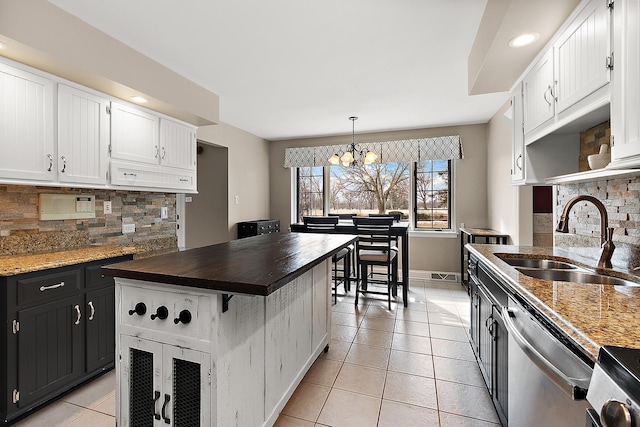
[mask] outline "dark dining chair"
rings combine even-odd
[[[345,294],[350,291],[351,265],[351,255],[354,249],[353,244],[347,247],[342,249],[332,257],[333,269],[332,279],[333,285],[334,303],[337,303],[337,289],[340,284],[344,284]],[[338,217],[324,217],[304,216],[303,220],[305,227],[305,231],[310,232],[316,232],[327,233],[335,230],[339,219]],[[337,268],[342,260],[342,269]],[[342,275],[338,275],[339,271]]]
[[[400,221],[402,217],[402,213],[398,212],[390,212],[388,213],[381,214],[369,213],[368,216],[371,217],[391,217],[393,218],[395,222],[400,222]]]
[[[337,217],[340,219],[344,220],[348,220],[352,219],[352,217],[357,215],[357,213],[346,213],[348,214],[342,213],[329,213],[328,216],[333,217]]]
[[[353,217],[359,239],[356,243],[357,274],[356,279],[355,302],[357,306],[359,294],[374,294],[387,295],[389,307],[391,311],[391,296],[397,297],[398,259],[398,249],[393,245],[394,237],[391,233],[392,217]],[[372,273],[375,266],[386,266],[385,280],[381,282],[387,287],[387,292],[369,290],[369,285],[380,281],[374,281]]]

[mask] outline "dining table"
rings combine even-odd
[[[409,237],[408,239],[409,222],[403,222],[401,221],[392,223],[390,230],[390,234],[395,237],[399,238],[400,242],[401,258],[401,271],[402,269],[401,279],[397,283],[402,286],[403,303],[406,308],[408,304],[408,296],[409,282],[408,278],[409,270]],[[351,219],[340,219],[335,229],[321,230],[307,230],[304,223],[291,223],[290,228],[291,232],[305,232],[324,233],[347,234],[357,235],[358,233],[355,225]]]

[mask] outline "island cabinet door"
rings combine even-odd
[[[143,427],[160,426],[186,427],[211,425],[211,383],[210,358],[208,354],[200,352],[127,336],[121,336],[122,368],[120,388],[119,417],[119,426]]]
[[[87,372],[92,372],[114,362],[115,344],[115,292],[113,287],[108,287],[86,293],[85,306],[86,315],[85,319],[86,325],[86,358]]]

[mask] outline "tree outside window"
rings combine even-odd
[[[409,208],[409,163],[377,163],[365,166],[349,167],[334,166],[330,168],[330,180],[329,211],[333,213],[353,213],[361,215],[366,215],[370,213],[382,214],[392,212],[401,212],[403,217],[408,218]]]

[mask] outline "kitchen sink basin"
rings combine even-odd
[[[560,281],[591,284],[599,284],[619,286],[640,286],[640,284],[615,277],[584,271],[549,269],[521,268],[517,267],[516,270],[525,275],[539,279],[553,281]]]
[[[526,258],[506,257],[501,257],[502,260],[508,264],[515,267],[520,267],[542,269],[576,269],[577,267],[571,264],[565,262],[553,260],[545,259]]]

